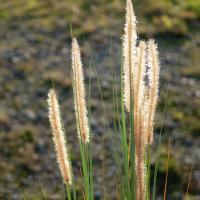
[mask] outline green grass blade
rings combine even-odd
[[[158,168],[160,157],[160,152],[161,144],[162,134],[164,122],[165,116],[167,105],[168,92],[168,88],[169,84],[168,83],[167,87],[165,99],[165,103],[163,113],[162,119],[160,132],[159,135],[159,139],[157,151],[156,160],[154,171],[153,189],[152,196],[152,200],[156,200],[156,190],[157,178],[157,174]]]
[[[124,94],[123,93],[123,76],[122,63],[121,65],[120,77],[121,83],[120,82],[121,92],[121,107],[121,112],[122,128],[120,132],[121,140],[121,146],[123,155],[124,163],[125,182],[126,196],[127,200],[131,200],[131,191],[130,186],[129,173],[129,169],[128,152],[127,136],[126,123],[126,119],[123,98]]]

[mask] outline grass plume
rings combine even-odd
[[[146,50],[146,43],[143,41],[141,41],[138,48],[137,55],[137,68],[135,71],[137,70],[133,80],[134,90],[134,124],[135,146],[135,156],[136,162],[135,160],[136,166],[135,168],[136,172],[136,186],[137,184],[136,195],[138,200],[143,200],[145,196],[145,171],[144,167],[145,159],[145,144],[144,125],[145,121],[144,120],[144,114],[143,110],[144,100],[144,82],[145,70],[146,64],[145,66]]]
[[[62,126],[60,112],[59,105],[56,93],[54,89],[50,89],[48,96],[49,114],[49,120],[51,125],[53,137],[57,159],[58,164],[60,169],[63,180],[64,183],[70,185],[72,184],[72,179],[71,164],[69,158],[67,149],[66,144],[63,127]]]
[[[135,157],[131,157],[134,159],[135,166],[134,168],[135,174],[136,200],[144,200],[146,195],[144,194],[148,191],[145,191],[146,185],[145,181],[146,171],[146,160],[149,155],[149,149],[151,144],[153,140],[153,130],[155,111],[157,103],[158,98],[159,76],[159,72],[160,68],[159,63],[157,46],[153,40],[149,40],[148,42],[140,41],[137,47],[137,42],[136,19],[133,11],[133,7],[131,1],[127,0],[126,16],[126,20],[124,32],[125,32],[123,39],[123,94],[124,104],[126,109],[130,114],[131,122],[130,120],[131,128],[131,134],[134,134],[134,141],[130,142],[130,148],[134,149],[131,153],[135,152]],[[148,166],[150,161],[148,157]]]
[[[127,111],[130,112],[131,102],[130,104],[131,98],[131,90],[132,90],[131,86],[131,82],[132,76],[134,72],[133,71],[135,65],[136,51],[137,36],[136,27],[136,18],[134,13],[132,4],[131,0],[127,0],[126,11],[126,21],[124,29],[123,44],[122,43],[123,49],[123,70],[124,98],[124,103]]]
[[[84,78],[82,64],[81,60],[80,49],[77,41],[76,38],[73,38],[72,43],[72,71],[73,85],[74,99],[74,103],[76,118],[78,134],[79,140],[80,138],[84,144],[88,143],[90,138],[89,135],[89,128],[88,121],[86,104],[85,97],[85,93]]]
[[[158,51],[157,46],[154,41],[155,40],[149,40],[148,43],[148,49],[147,66],[149,67],[147,75],[148,75],[149,84],[148,97],[149,105],[148,122],[148,126],[147,128],[148,134],[147,138],[149,146],[152,143],[153,139],[153,129],[155,112],[158,99],[159,78],[160,65],[159,62],[159,55]]]

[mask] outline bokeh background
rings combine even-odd
[[[94,60],[102,88],[102,92],[109,125],[113,131],[113,121],[112,92],[113,72],[116,72],[117,80],[117,86],[119,90],[119,78],[121,47],[121,36],[123,32],[125,9],[125,0],[0,0],[0,199],[45,199],[63,199],[64,189],[56,161],[48,120],[46,97],[47,93],[53,82],[58,92],[71,153],[74,170],[77,177],[80,173],[80,159],[76,132],[70,74],[70,23],[73,28],[73,33],[78,37],[81,47],[87,84],[89,75],[92,77],[92,123],[94,150],[95,182],[95,199],[113,199],[116,192],[116,170],[114,164],[112,146],[101,101],[101,97],[98,86],[97,75],[93,68],[89,73],[89,63]],[[162,159],[159,166],[158,181],[158,198],[162,197],[165,177],[167,154],[167,144],[169,137],[172,145],[170,153],[167,198],[173,200],[183,199],[186,191],[190,169],[192,168],[191,183],[189,189],[189,199],[200,199],[200,47],[200,0],[134,0],[133,2],[138,21],[138,31],[141,39],[155,38],[159,45],[161,64],[161,74],[160,97],[156,122],[154,146],[155,150],[164,114],[163,132],[161,154]],[[162,111],[166,102],[166,112]],[[152,170],[155,165],[152,161]]]

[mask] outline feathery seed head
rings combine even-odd
[[[142,41],[140,41],[139,46],[137,49],[137,55],[136,64],[134,70],[133,82],[134,90],[134,96],[135,102],[134,100],[135,107],[135,111],[137,115],[137,112],[141,107],[143,103],[144,99],[144,94],[145,84],[144,77],[145,79],[146,61],[146,42]]]
[[[154,89],[158,90],[156,91],[158,94],[159,78],[159,73],[160,69],[159,56],[157,44],[155,44],[154,39],[153,41],[152,39],[148,41],[148,56],[147,58],[149,70],[148,69],[149,86],[153,88],[153,84],[154,85],[157,87]]]
[[[147,73],[149,81],[149,92],[148,96],[149,100],[149,115],[148,124],[149,122],[148,131],[148,142],[149,146],[152,142],[153,140],[153,133],[154,119],[156,107],[158,99],[159,78],[159,74],[160,68],[159,58],[157,46],[154,41],[155,40],[149,40],[148,43],[147,62],[149,68]]]
[[[134,72],[133,71],[135,63],[136,51],[137,35],[136,24],[137,24],[135,15],[133,9],[132,3],[131,0],[127,0],[126,11],[126,20],[124,29],[123,44],[122,43],[123,49],[122,51],[123,55],[123,84],[124,96],[124,100],[125,108],[126,108],[128,112],[130,112],[131,90],[132,90],[131,85],[131,78]]]
[[[146,92],[145,83],[144,78],[145,80],[146,66],[146,42],[142,41],[140,41],[138,48],[137,46],[137,51],[136,64],[134,67],[134,73],[132,83],[134,90],[134,129],[135,141],[136,173],[136,183],[137,181],[136,193],[137,199],[144,200],[145,188],[145,179],[144,181],[145,175],[145,170],[144,166],[145,158],[145,129],[146,123],[144,119],[145,113],[144,107],[146,107],[145,96]]]
[[[60,112],[59,106],[55,90],[51,88],[48,94],[48,98],[47,100],[49,108],[49,119],[52,130],[53,138],[57,159],[58,164],[63,178],[63,183],[71,185],[72,183],[72,177],[71,164],[69,158],[65,139],[64,132],[61,121]]]
[[[74,38],[73,37],[72,44],[72,71],[73,83],[74,103],[75,110],[76,120],[78,135],[79,139],[85,144],[89,142],[90,138],[89,137],[89,127],[88,123],[87,110],[85,98],[85,94],[84,77],[81,59],[80,49],[77,40]]]

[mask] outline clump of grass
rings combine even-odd
[[[145,186],[145,176],[146,171],[145,167],[145,160],[147,157],[147,152],[153,140],[153,127],[155,111],[156,106],[158,97],[159,73],[159,64],[157,46],[153,40],[149,40],[147,43],[143,41],[139,41],[139,45],[137,48],[136,20],[133,12],[132,7],[131,1],[127,1],[127,14],[125,28],[125,32],[123,42],[123,55],[124,59],[123,66],[124,77],[123,78],[124,86],[123,99],[124,97],[125,106],[130,114],[131,118],[130,125],[131,123],[131,133],[134,140],[131,140],[130,145],[130,149],[133,149],[131,153],[132,155],[135,151],[135,156],[132,158],[134,163],[133,169],[131,169],[135,171],[135,177],[136,183],[134,184],[136,188],[136,199],[145,199],[145,195],[146,191]],[[148,159],[148,167],[150,162]],[[145,78],[147,79],[145,82]]]
[[[146,41],[138,41],[136,17],[135,17],[131,0],[127,0],[126,13],[126,20],[123,39],[123,62],[121,72],[121,103],[117,110],[119,110],[118,126],[119,138],[117,145],[116,158],[117,168],[120,169],[118,174],[120,182],[119,193],[119,199],[134,200],[141,200],[150,199],[150,147],[153,141],[153,135],[154,117],[158,98],[159,76],[159,62],[157,46],[153,40]],[[74,37],[72,40],[72,71],[74,102],[77,128],[82,162],[83,190],[83,199],[90,200],[94,199],[93,170],[91,143],[91,136],[86,105],[86,98],[84,82],[84,77],[79,46],[77,41]],[[53,137],[56,149],[59,166],[65,183],[71,187],[67,187],[68,198],[71,199],[71,191],[73,191],[74,198],[76,198],[76,193],[75,184],[72,179],[71,165],[65,144],[64,133],[62,128],[59,109],[55,90],[50,90],[48,97],[50,120],[53,131]],[[130,119],[130,123],[126,122]]]

